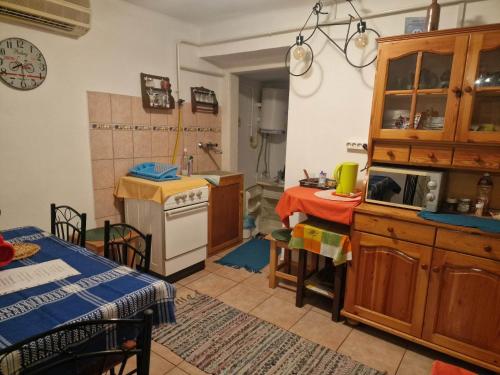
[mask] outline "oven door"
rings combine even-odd
[[[165,212],[165,256],[167,260],[189,252],[202,247],[207,246],[208,240],[208,202],[204,202],[188,206],[167,210]]]

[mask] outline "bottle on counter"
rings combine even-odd
[[[448,197],[444,203],[443,206],[443,211],[446,213],[457,213],[458,199],[453,197]]]
[[[324,187],[326,183],[326,173],[323,171],[321,171],[319,175],[318,184],[319,187]]]
[[[185,176],[188,175],[188,169],[189,157],[187,153],[187,148],[184,148],[183,153],[183,155],[181,161],[181,175]]]
[[[482,213],[483,215],[487,213],[491,199],[493,188],[493,182],[491,177],[489,173],[484,173],[484,175],[479,179],[477,187],[477,203],[482,202]]]
[[[193,172],[193,166],[194,160],[193,156],[189,156],[189,158],[187,168],[187,176],[191,176]]]
[[[466,214],[470,212],[471,204],[471,199],[467,198],[461,198],[458,200],[457,211],[458,212],[464,214]]]

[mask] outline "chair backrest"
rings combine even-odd
[[[116,262],[144,272],[149,272],[150,268],[151,254],[152,238],[152,234],[144,234],[132,226],[124,223],[112,224],[108,221],[105,221],[104,244],[104,256]]]
[[[0,374],[19,375],[64,374],[71,375],[102,374],[110,370],[112,375],[118,365],[118,375],[124,374],[126,362],[133,356],[137,356],[137,375],[149,375],[153,310],[145,310],[142,319],[126,319],[92,320],[68,324],[29,338],[21,342],[0,351]],[[116,346],[107,339],[112,336],[117,337]]]
[[[53,202],[50,207],[51,215],[51,233],[59,238],[72,243],[85,247],[86,219],[86,213],[80,213],[71,207],[66,205],[56,206]]]

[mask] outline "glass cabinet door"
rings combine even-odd
[[[375,138],[396,139],[443,140],[453,140],[461,93],[460,89],[465,60],[467,41],[467,36],[453,36],[449,37],[434,38],[431,42],[418,39],[382,47],[380,52],[374,106],[374,134]]]
[[[458,140],[468,142],[500,142],[500,32],[492,32],[488,33],[476,33],[471,36],[463,85],[463,97],[460,110]]]

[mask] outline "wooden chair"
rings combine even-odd
[[[135,372],[128,372],[140,375],[149,375],[153,310],[145,310],[142,319],[123,319],[91,320],[68,324],[29,338],[0,351],[0,370],[1,374],[18,375],[47,375],[56,374],[79,375],[101,374],[105,373],[116,374],[115,367],[119,365],[117,371],[118,375],[124,374],[126,362],[133,356],[137,356],[137,367]],[[114,331],[119,339],[116,346],[111,348],[106,348],[106,334]]]
[[[270,255],[269,278],[269,287],[275,289],[279,283],[279,279],[283,279],[295,283],[297,282],[297,276],[291,273],[291,255],[292,251],[296,251],[298,250],[288,248],[288,242],[283,240],[277,239],[271,234],[269,234],[264,238],[270,241]],[[284,252],[284,262],[280,263],[279,260],[279,256],[282,248]]]
[[[105,221],[104,240],[104,256],[116,262],[139,270],[143,272],[149,272],[150,268],[151,256],[152,234],[144,234],[132,226],[124,223],[110,224],[110,221]]]
[[[86,218],[86,213],[80,213],[71,207],[66,205],[57,206],[53,202],[50,207],[51,217],[51,233],[59,238],[71,243],[76,244],[85,248]]]
[[[342,264],[338,266],[334,266],[333,289],[328,294],[315,292],[332,300],[332,320],[337,322],[340,318],[340,312],[343,305],[345,286],[345,281],[346,265]],[[306,288],[305,285],[305,281],[308,276],[307,273],[307,259],[308,255],[317,255],[300,248],[299,253],[299,258],[297,276],[296,303],[296,307],[303,307],[303,300]],[[317,263],[315,269],[312,273],[317,272],[318,268]],[[328,257],[326,261],[332,261]]]

